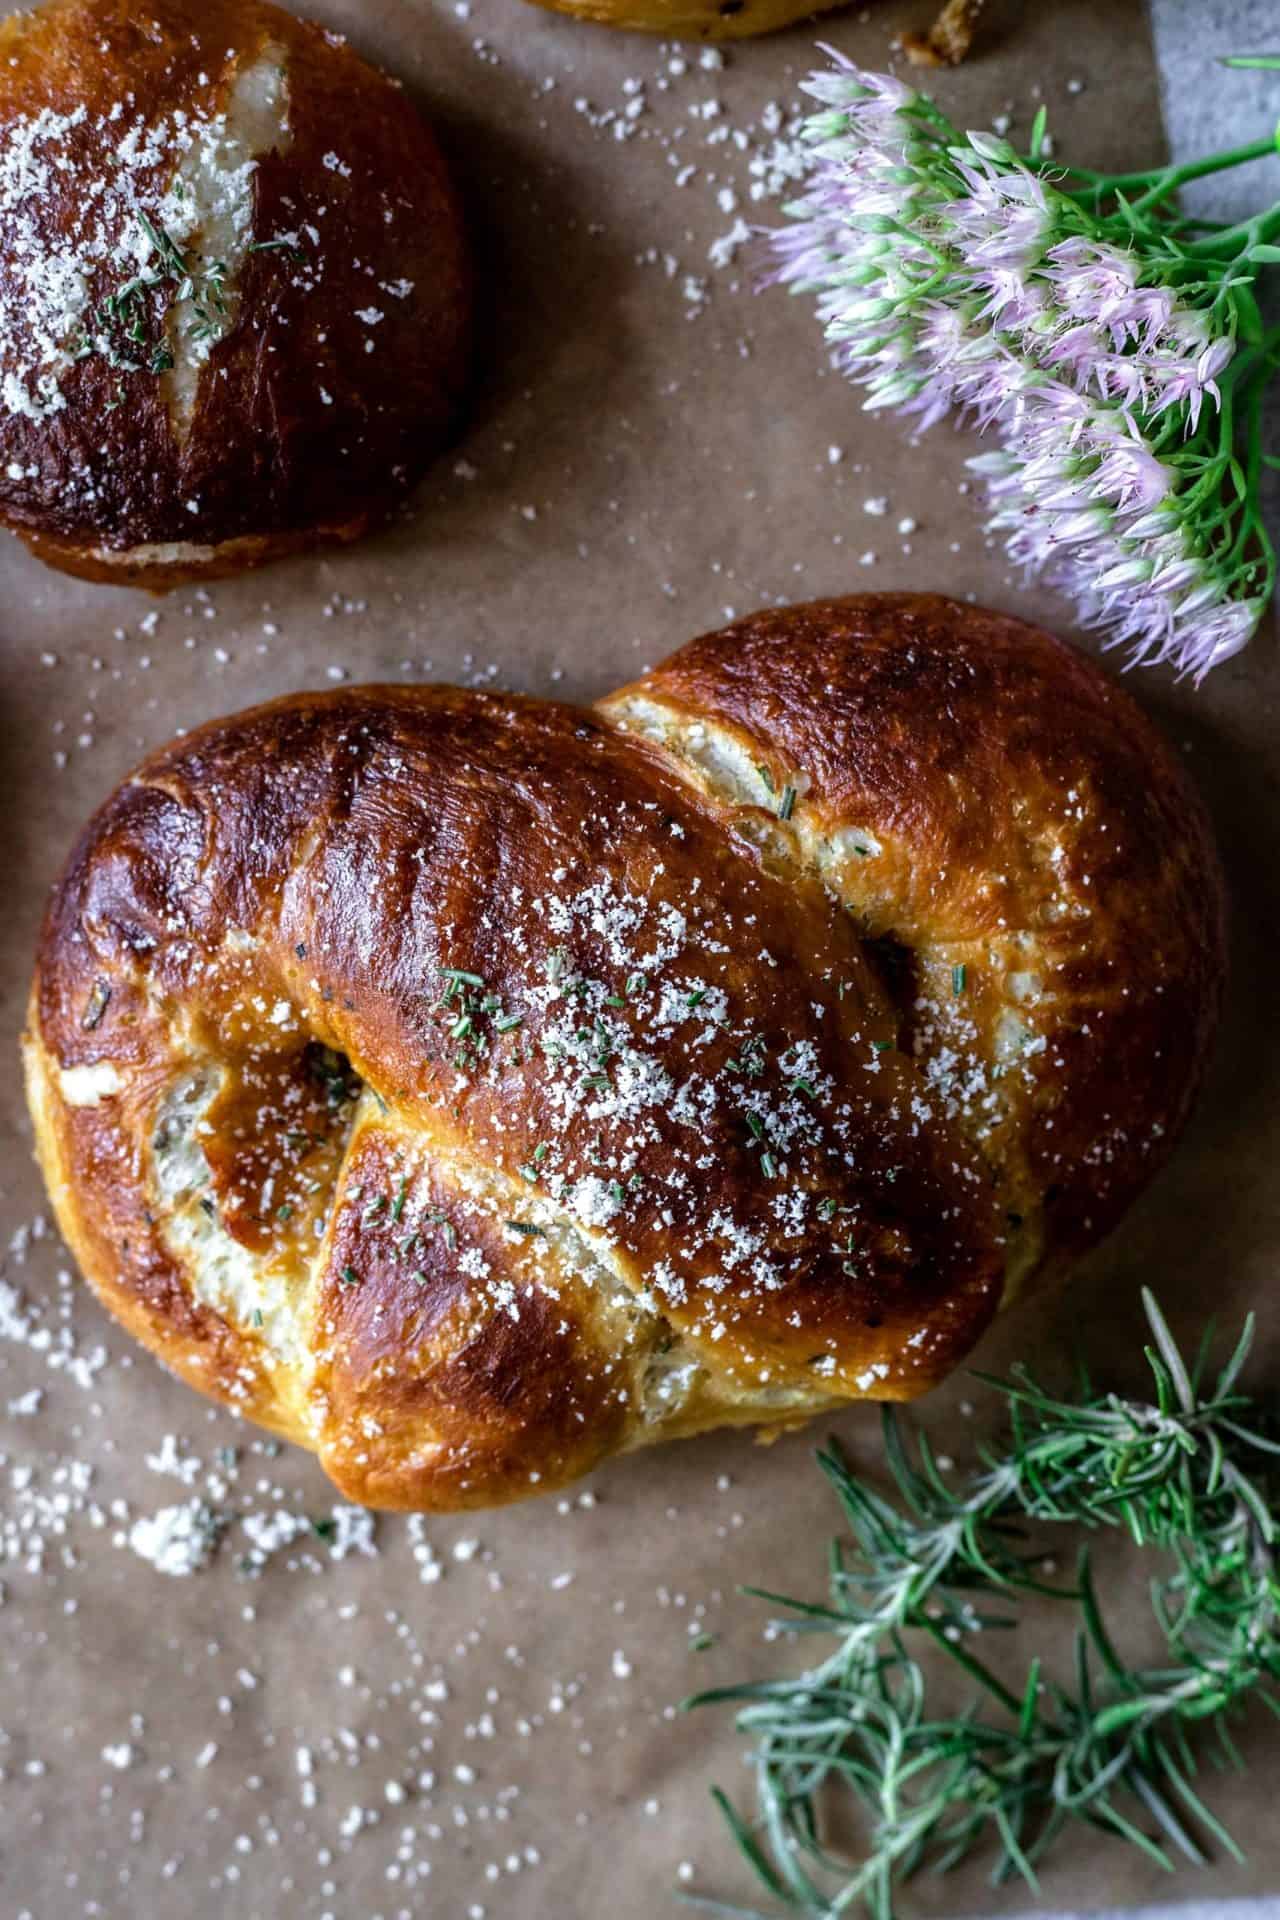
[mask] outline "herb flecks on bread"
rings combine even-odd
[[[64,1234],[111,1311],[190,1382],[315,1450],[348,1496],[374,1506],[490,1505],[563,1485],[610,1453],[722,1424],[788,1425],[847,1400],[913,1398],[961,1362],[1001,1305],[1105,1234],[1162,1161],[1187,1112],[1215,1022],[1222,965],[1222,897],[1213,848],[1183,772],[1138,709],[1090,663],[1024,624],[927,596],[871,596],[763,613],[692,644],[594,710],[441,687],[348,689],[288,698],[197,730],[146,761],[88,826],[53,896],[41,943],[25,1052],[38,1148]]]

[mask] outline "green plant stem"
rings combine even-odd
[[[1146,198],[1163,199],[1192,181],[1260,159],[1276,155],[1278,151],[1276,136],[1175,165],[1171,164],[1160,169],[1111,174],[1072,165],[1065,169],[1066,180],[1083,179],[1100,198],[1110,194],[1146,190]]]
[[[1195,258],[1213,257],[1227,261],[1235,258],[1250,247],[1267,243],[1280,231],[1280,202],[1264,213],[1254,216],[1231,227],[1220,228],[1186,244],[1185,251]]]

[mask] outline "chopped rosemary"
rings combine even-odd
[[[510,1033],[522,1026],[524,1015],[504,1013],[500,997],[487,990],[483,975],[457,968],[440,968],[443,988],[436,1003],[436,1007],[451,1009],[454,1016],[447,1030],[449,1039],[460,1043],[452,1062],[458,1070],[466,1070],[490,1051],[489,1040],[478,1023],[485,1018],[491,1018],[494,1032],[499,1035]]]
[[[283,236],[269,240],[251,242],[246,251],[251,254],[274,252],[278,251],[286,253],[296,261],[302,261],[305,257],[294,236]]]
[[[441,1209],[432,1209],[424,1216],[427,1223],[438,1226],[445,1240],[447,1246],[452,1250],[456,1244],[456,1229]]]
[[[147,372],[157,376],[174,370],[174,350],[162,330],[171,304],[190,302],[194,320],[188,331],[193,343],[211,346],[219,341],[227,329],[226,262],[216,260],[192,262],[164,227],[139,209],[136,219],[150,253],[146,266],[99,301],[79,327],[70,347],[74,358],[81,360],[100,354],[115,371],[132,374]],[[157,311],[151,297],[160,288],[166,289],[164,306]],[[121,403],[124,394],[119,386],[111,411]]]
[[[824,1606],[751,1590],[788,1610],[780,1632],[831,1637],[832,1652],[799,1674],[711,1690],[686,1704],[738,1703],[738,1727],[753,1737],[759,1816],[750,1822],[717,1790],[715,1796],[748,1862],[781,1909],[823,1920],[861,1904],[878,1920],[893,1915],[895,1886],[922,1868],[944,1871],[987,1842],[998,1881],[1019,1874],[1036,1888],[1035,1871],[1056,1840],[1079,1824],[1127,1840],[1165,1868],[1175,1852],[1201,1862],[1206,1840],[1239,1860],[1240,1850],[1192,1785],[1197,1749],[1232,1758],[1228,1721],[1251,1695],[1280,1711],[1268,1684],[1280,1678],[1278,1527],[1271,1496],[1279,1445],[1238,1383],[1254,1332],[1252,1315],[1217,1380],[1207,1378],[1207,1340],[1189,1368],[1152,1296],[1144,1290],[1155,1395],[1152,1403],[1094,1391],[1084,1378],[1075,1398],[1051,1395],[1024,1368],[994,1385],[1008,1401],[1009,1437],[963,1484],[951,1484],[922,1434],[911,1451],[892,1410],[884,1411],[884,1448],[899,1498],[893,1501],[858,1478],[835,1444],[818,1456],[850,1531],[832,1545],[829,1601]],[[1149,1584],[1154,1623],[1165,1644],[1154,1666],[1127,1663],[1105,1625],[1085,1548],[1073,1582],[1049,1584],[1043,1530],[1064,1524],[1087,1530],[1120,1529],[1164,1558]],[[1074,1678],[1052,1677],[1033,1659],[1010,1686],[973,1649],[983,1629],[1015,1626],[1018,1594],[1042,1595],[1077,1608]],[[977,1703],[957,1715],[937,1709],[916,1647],[946,1654],[978,1692]],[[843,1797],[862,1807],[870,1832],[853,1860],[825,1840],[819,1814]],[[692,1903],[711,1913],[744,1915],[744,1909],[699,1897]]]
[[[359,1096],[364,1084],[355,1073],[346,1057],[322,1044],[313,1044],[307,1052],[307,1068],[310,1078],[324,1091],[331,1113]]]
[[[152,222],[145,212],[139,210],[137,215],[138,223],[158,260],[165,275],[183,280],[188,276],[185,257],[165,229]]]
[[[538,1142],[531,1153],[529,1161],[521,1165],[518,1170],[522,1178],[529,1184],[536,1184],[540,1176],[538,1170],[549,1149],[546,1142]]]
[[[758,1077],[763,1073],[767,1058],[767,1048],[763,1036],[754,1034],[748,1036],[739,1050],[738,1057],[726,1060],[726,1070],[752,1077]]]

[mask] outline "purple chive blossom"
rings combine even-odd
[[[991,520],[1016,564],[1070,594],[1084,618],[1137,661],[1167,661],[1198,676],[1245,645],[1263,615],[1270,581],[1249,542],[1254,521],[1223,529],[1222,490],[1234,471],[1219,382],[1236,355],[1235,306],[1168,241],[1142,247],[1142,222],[1099,214],[1100,190],[1076,199],[1059,176],[1020,160],[1006,140],[983,132],[961,137],[928,99],[894,78],[861,71],[835,55],[836,66],[804,83],[819,109],[804,126],[812,163],[802,196],[786,208],[791,224],[773,236],[776,281],[814,295],[835,363],[863,392],[866,409],[895,408],[925,427],[954,412],[999,438],[1001,449],[970,462],[987,487]]]

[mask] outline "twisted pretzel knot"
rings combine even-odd
[[[64,1232],[106,1305],[185,1379],[315,1450],[346,1493],[371,1505],[481,1505],[561,1485],[612,1451],[726,1422],[787,1423],[844,1400],[914,1396],[965,1355],[1003,1299],[1103,1234],[1160,1160],[1185,1114],[1215,1016],[1222,962],[1221,898],[1214,853],[1182,771],[1133,705],[1083,659],[1023,624],[933,598],[874,595],[762,614],[695,643],[592,711],[442,687],[352,689],[280,700],[184,737],[143,764],[90,823],[53,897],[44,931],[26,1045],[36,1137]]]

